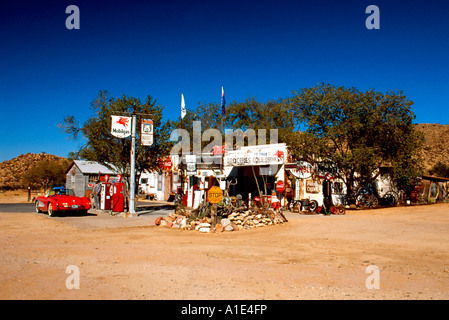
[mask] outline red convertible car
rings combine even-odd
[[[53,216],[59,212],[70,212],[75,211],[84,214],[91,208],[90,200],[86,197],[76,197],[73,191],[74,190],[66,189],[63,187],[57,187],[47,192],[46,196],[40,196],[36,198],[35,203],[35,208],[37,213],[47,211],[49,216]]]

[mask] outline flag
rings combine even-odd
[[[223,115],[225,115],[225,107],[226,103],[225,99],[224,90],[222,86],[221,104],[221,110]]]
[[[181,96],[181,119],[183,119],[186,114],[186,111],[184,97],[182,93]]]

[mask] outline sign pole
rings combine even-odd
[[[132,130],[131,137],[132,135],[131,150],[131,159],[130,163],[131,167],[130,178],[130,196],[129,211],[132,215],[136,215],[135,208],[135,151],[136,129],[136,116],[134,113],[132,116]]]

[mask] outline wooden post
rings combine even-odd
[[[211,226],[214,228],[218,221],[217,220],[217,218],[218,204],[212,204],[211,211]]]

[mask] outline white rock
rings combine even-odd
[[[230,219],[221,219],[221,223],[224,228],[225,228],[230,225],[231,222]]]

